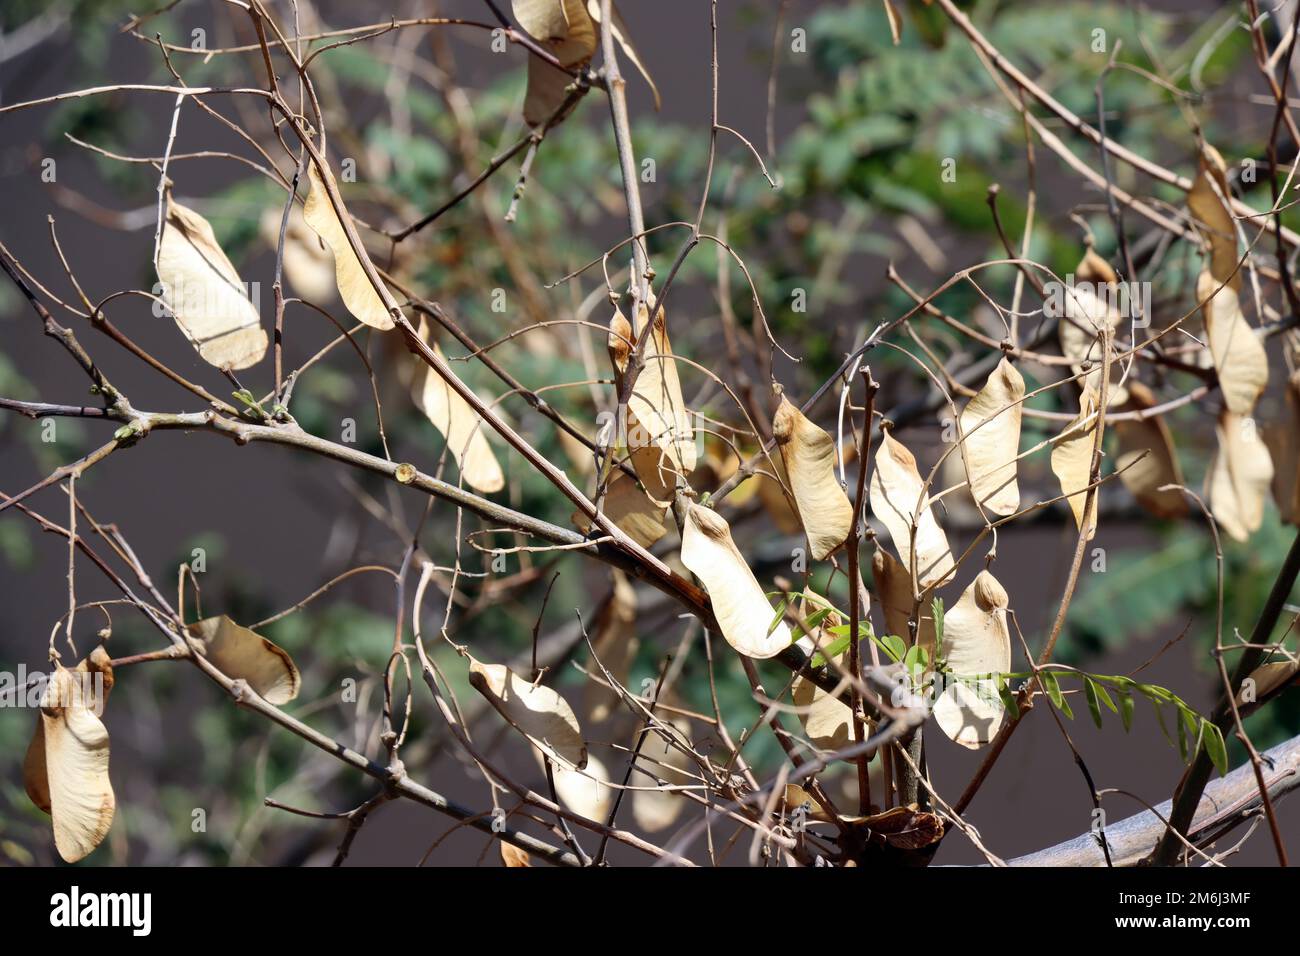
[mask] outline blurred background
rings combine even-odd
[[[800,363],[776,356],[775,374],[794,395],[809,395],[873,327],[912,306],[885,274],[889,263],[923,295],[972,263],[1005,256],[985,200],[991,183],[1012,242],[1019,244],[1030,186],[1022,124],[961,36],[934,7],[900,2],[904,36],[895,46],[880,2],[719,3],[719,117],[751,140],[781,186],[773,191],[743,144],[723,136],[704,223],[742,256],[775,337]],[[116,524],[165,594],[200,548],[202,612],[261,622],[353,566],[396,563],[429,502],[421,495],[282,447],[237,447],[222,437],[162,433],[116,455],[78,481],[79,498],[98,521]],[[372,782],[228,702],[192,668],[165,663],[122,669],[108,713],[119,818],[91,864],[317,864],[331,860],[344,827],[264,807],[264,798],[317,811],[346,810],[372,794]],[[1241,4],[1170,1],[963,3],[1001,51],[1077,114],[1096,117],[1096,83],[1111,56],[1169,78],[1179,97],[1132,70],[1112,69],[1105,81],[1107,135],[1187,176],[1195,170],[1194,120],[1229,159],[1262,157],[1275,111],[1250,57]],[[394,267],[484,342],[541,320],[609,317],[599,268],[559,284],[627,233],[607,106],[596,91],[541,144],[513,223],[503,221],[519,171],[518,158],[396,252]],[[312,62],[335,161],[355,160],[357,181],[342,186],[354,215],[394,229],[443,204],[523,133],[524,50],[493,53],[485,29],[421,26],[333,49]],[[171,120],[172,96],[118,91],[0,116],[0,240],[57,297],[78,301],[51,241],[50,216],[70,268],[93,301],[121,288],[150,288],[157,168],[110,157],[160,157]],[[1214,550],[1202,521],[1160,522],[1143,514],[1116,481],[1101,494],[1104,572],[1086,567],[1057,659],[1100,674],[1140,673],[1207,714],[1214,702]],[[9,0],[0,14],[0,96],[6,104],[96,85],[171,82],[154,39],[211,50],[256,42],[247,18],[224,4],[185,0],[125,32],[140,0]],[[641,187],[648,226],[694,219],[709,153],[709,4],[691,0],[627,3],[621,9],[662,100],[625,63],[636,151],[655,167]],[[290,712],[374,757],[396,602],[390,576],[360,573],[261,631],[294,654],[305,684]],[[461,580],[448,630],[483,660],[526,656],[548,583],[559,572],[539,626],[555,655],[554,686],[575,702],[585,694],[576,610],[590,623],[611,583],[606,569],[574,557],[516,554],[505,571]],[[1018,732],[966,816],[994,852],[1009,858],[1083,833],[1093,804],[1054,722],[1036,712]],[[0,670],[43,669],[52,628],[66,608],[66,545],[11,509],[0,517]],[[284,190],[246,165],[216,156],[174,162],[175,196],[205,214],[245,280],[260,281],[268,302],[275,255],[261,222],[283,206]],[[1069,731],[1099,788],[1123,788],[1104,804],[1112,822],[1170,797],[1183,761],[1143,701],[1129,733],[1112,717],[1098,731],[1079,705]],[[1031,648],[1038,649],[1058,605],[1076,533],[1061,504],[1000,532],[996,570]],[[546,398],[576,421],[592,423],[611,387],[585,383],[607,370],[602,334],[562,325],[518,336],[493,354],[531,388],[560,384]],[[1083,255],[1085,227],[1112,259],[1117,243],[1103,195],[1038,144],[1032,256],[1065,276]],[[701,245],[675,282],[669,320],[675,350],[723,373],[720,318],[725,307],[747,328],[754,314],[745,275]],[[394,801],[360,831],[349,864],[418,864],[500,862],[488,839],[422,807]],[[7,282],[0,286],[0,396],[75,404],[86,401],[86,382]],[[384,453],[365,367],[343,347],[300,378],[291,409],[304,429],[335,439],[351,418],[361,449]],[[35,719],[29,709],[0,708],[0,862],[19,865],[56,863],[48,821],[24,796],[20,765]],[[61,418],[51,442],[38,420],[0,416],[0,489],[12,495],[109,438],[104,424]],[[418,678],[406,767],[415,779],[470,807],[488,806],[487,785],[459,753]],[[377,334],[369,341],[392,459],[437,468],[443,440],[404,395],[412,357]],[[1292,537],[1272,507],[1249,545],[1226,542],[1225,633],[1248,632]],[[1189,309],[1200,258],[1185,242],[1166,247],[1132,216],[1130,241],[1148,268],[1159,326]],[[139,297],[111,305],[109,318],[164,362],[223,396],[230,385]],[[297,3],[303,34],[438,14],[490,21],[482,2]],[[82,324],[75,331],[137,408],[194,411],[195,400]],[[641,594],[629,687],[654,677],[689,625],[650,591]],[[802,541],[751,500],[732,523],[761,580],[788,573],[790,549]],[[265,82],[260,54],[216,55],[171,53],[187,84],[244,86]],[[568,527],[571,506],[501,445],[509,505]],[[1193,405],[1170,416],[1188,486],[1200,488],[1214,441],[1212,414]],[[265,162],[226,126],[189,107],[178,124],[175,152],[228,151]],[[906,357],[880,349],[870,363],[886,410],[931,388]],[[547,423],[513,395],[498,406],[526,437],[578,480],[582,470]],[[928,734],[931,779],[952,800],[982,757]],[[286,317],[286,368],[299,366],[335,336],[335,327],[304,308]],[[759,716],[738,663],[728,656],[719,667],[719,698],[734,736]],[[1300,732],[1300,703],[1292,693],[1253,717],[1248,727],[1261,750]],[[246,98],[211,99],[289,169],[264,112]],[[523,747],[486,722],[479,735],[522,780],[540,791],[546,780]],[[160,638],[127,608],[110,614],[114,657],[157,648]],[[958,284],[936,301],[942,309],[996,335],[1000,323],[972,287]],[[698,633],[676,688],[686,707],[712,711]],[[436,560],[451,563],[455,511],[434,504],[420,542]],[[950,368],[980,355],[934,320],[912,326]],[[941,450],[939,415],[900,433],[927,470]],[[687,402],[713,415],[736,417],[705,377],[683,371]],[[614,720],[585,728],[610,767],[635,728]],[[1118,165],[1112,175],[1126,189],[1178,207],[1184,198]],[[784,759],[770,734],[757,734],[744,750],[762,778]],[[1021,472],[1026,501],[1055,494],[1044,455]],[[685,233],[667,228],[650,237],[651,256],[662,276]],[[437,655],[467,707],[478,704],[458,660],[440,641]],[[82,602],[119,596],[84,563],[76,576]],[[972,517],[954,505],[943,519],[956,548],[973,539]],[[935,862],[981,862],[968,840],[954,833]],[[54,521],[66,519],[67,496],[51,487],[30,502]],[[74,636],[84,654],[107,619],[83,611]],[[1013,270],[981,273],[986,292],[1010,302]],[[468,381],[495,396],[503,389],[480,365],[461,363]],[[1268,837],[1256,835],[1234,861],[1270,863]],[[436,585],[424,624],[436,635],[447,597]],[[272,387],[268,360],[243,379],[259,395]],[[1095,169],[1097,151],[1044,118]],[[1022,448],[1049,436],[1042,420],[1026,419]],[[1023,364],[1030,389],[1056,377],[1052,368]],[[1235,186],[1267,205],[1267,179]],[[853,784],[849,767],[826,778],[833,794]],[[1283,832],[1300,835],[1300,816],[1282,804]],[[1281,407],[1276,385],[1260,405],[1264,419]],[[613,862],[644,863],[639,853],[616,845]],[[508,312],[493,312],[492,290],[506,289]],[[1049,391],[1033,407],[1069,410]],[[957,160],[954,182],[938,175],[945,158]],[[466,569],[490,570],[467,548]],[[289,3],[268,6],[291,25]]]

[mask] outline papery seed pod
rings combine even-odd
[[[714,613],[725,640],[738,652],[754,658],[769,658],[778,654],[792,643],[788,625],[780,621],[744,558],[734,544],[727,522],[716,511],[688,502],[682,538],[681,559],[684,566],[699,578],[709,595]]]
[[[651,731],[643,742],[637,764],[644,772],[633,775],[633,783],[639,786],[653,785],[654,779],[664,779],[668,785],[685,783],[686,777],[672,772],[685,770],[692,765],[689,753],[691,748],[690,723],[683,716],[667,715],[659,719],[663,731]],[[685,798],[678,792],[661,790],[637,790],[632,793],[633,817],[640,828],[648,832],[658,832],[666,829],[677,819],[686,803]],[[673,744],[664,738],[664,734],[673,737]]]
[[[415,401],[433,425],[444,437],[466,484],[485,494],[495,493],[504,487],[504,474],[487,438],[487,425],[461,395],[435,370],[418,357],[412,389]],[[432,342],[427,318],[421,317],[418,334],[440,358],[446,359],[436,342]]]
[[[1020,496],[1017,478],[1019,444],[1025,387],[1023,378],[1005,357],[990,375],[984,386],[962,411],[960,419],[971,494],[984,508],[998,515],[1011,515],[1020,508]]]
[[[394,321],[364,270],[357,254],[348,239],[339,215],[330,199],[324,177],[334,178],[327,168],[323,175],[314,162],[308,162],[307,169],[310,188],[303,210],[304,220],[330,248],[334,260],[335,278],[340,298],[353,317],[367,325],[379,330],[388,330],[394,328]]]
[[[1266,445],[1255,427],[1254,422],[1225,410],[1221,415],[1216,429],[1218,448],[1207,475],[1209,508],[1222,530],[1235,540],[1245,541],[1261,526],[1265,504],[1273,478],[1273,465]]]
[[[1051,458],[1051,466],[1074,516],[1077,528],[1082,529],[1087,524],[1086,536],[1089,541],[1095,535],[1097,524],[1096,493],[1093,494],[1089,513],[1085,519],[1084,511],[1087,506],[1097,422],[1097,397],[1089,388],[1081,397],[1081,409],[1079,415],[1065,427],[1055,440]]]
[[[851,530],[853,511],[848,498],[835,475],[836,454],[834,441],[830,435],[806,418],[798,408],[783,396],[773,420],[773,433],[778,446],[814,560],[823,560],[843,544]]]
[[[1183,478],[1169,429],[1161,416],[1138,420],[1118,420],[1113,425],[1120,441],[1115,463],[1120,479],[1145,509],[1160,518],[1177,518],[1187,513],[1188,507],[1184,494],[1176,488],[1160,489],[1170,485],[1182,485]],[[1155,397],[1142,382],[1130,382],[1130,399],[1122,411],[1149,409],[1155,406]]]
[[[484,664],[470,657],[469,682],[510,724],[546,755],[567,768],[581,770],[587,765],[587,750],[577,718],[568,703],[557,692],[546,686],[525,681],[504,665]]]
[[[308,226],[299,207],[294,204],[286,224],[283,257],[283,270],[294,293],[313,304],[322,305],[330,300],[336,289],[333,254],[316,232]],[[268,208],[264,213],[260,222],[260,235],[272,251],[278,250],[282,215],[282,209]]]
[[[963,593],[956,605],[944,615],[943,639],[941,656],[952,675],[975,678],[985,674],[985,679],[971,682],[951,681],[935,702],[933,714],[939,726],[948,737],[964,747],[974,749],[989,743],[1001,725],[1004,709],[993,678],[986,675],[1003,674],[1010,670],[1011,654],[1007,615],[1009,601],[1006,591],[991,573],[983,570]]]
[[[1215,148],[1205,143],[1200,159],[1197,175],[1187,197],[1188,208],[1201,227],[1210,248],[1210,265],[1208,271],[1218,285],[1226,282],[1229,289],[1235,293],[1241,288],[1236,224],[1229,202],[1231,196],[1224,159]]]
[[[1268,381],[1268,358],[1264,346],[1242,314],[1239,293],[1229,287],[1219,288],[1220,284],[1208,271],[1200,274],[1197,283],[1197,301],[1201,302],[1209,348],[1219,380],[1225,403],[1229,411],[1239,416],[1250,416]]]
[[[934,587],[949,580],[955,571],[954,561],[945,533],[938,523],[912,453],[885,429],[874,459],[875,467],[871,478],[869,499],[872,512],[886,527],[903,564],[910,572],[913,566],[913,530],[915,530],[915,571],[922,588]]]
[[[217,242],[211,226],[200,214],[174,201],[168,192],[166,199],[166,215],[158,248],[157,271],[163,298],[178,325],[205,361],[219,368],[245,369],[259,362],[265,355],[269,342],[256,308],[249,298],[238,273]]]
[[[96,699],[88,679],[93,673],[106,671],[104,687],[111,687],[111,668],[106,665],[107,656],[100,648],[101,658],[96,662],[83,661],[75,671],[58,664],[43,694],[37,732],[23,764],[26,790],[36,804],[51,815],[56,848],[64,861],[74,864],[89,855],[107,836],[115,815],[116,801],[109,775],[109,735],[97,712],[105,701]]]
[[[188,630],[197,651],[228,677],[244,681],[268,702],[278,706],[290,702],[298,696],[301,685],[300,673],[289,654],[270,640],[222,615],[189,624]]]

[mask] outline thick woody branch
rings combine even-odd
[[[1251,765],[1245,764],[1206,787],[1198,803],[1187,836],[1193,842],[1210,838],[1217,838],[1261,812],[1260,794]],[[1105,832],[1114,867],[1138,865],[1154,848],[1166,831],[1173,802],[1167,801],[1155,808],[1106,826]],[[1011,866],[1096,867],[1105,865],[1103,852],[1095,834],[1088,832],[1058,845],[1007,861]],[[1295,737],[1261,754],[1268,769],[1268,793],[1275,800],[1300,786],[1300,737]]]

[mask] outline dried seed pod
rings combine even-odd
[[[1254,669],[1243,682],[1237,696],[1237,706],[1249,705],[1260,701],[1278,688],[1294,681],[1300,671],[1300,662],[1287,660],[1267,662]]]
[[[1242,314],[1238,292],[1227,286],[1220,288],[1220,283],[1208,272],[1202,272],[1197,281],[1197,301],[1201,302],[1209,348],[1227,409],[1236,415],[1250,416],[1268,381],[1268,359],[1264,346]]]
[[[498,843],[503,866],[509,868],[531,867],[531,858],[527,852],[500,839]]]
[[[64,861],[74,863],[88,856],[106,837],[115,816],[116,801],[109,776],[109,736],[96,711],[101,710],[112,682],[112,672],[102,648],[88,661],[84,661],[73,671],[58,664],[42,696],[40,721],[23,766],[26,789],[36,806],[51,814],[56,848]],[[97,696],[92,680],[95,674],[101,675],[103,696]]]
[[[630,32],[616,5],[611,3],[612,32],[615,41],[620,47],[622,52],[641,74],[650,89],[656,111],[661,107],[660,94],[649,70],[639,53],[631,37]],[[596,24],[600,24],[602,12],[601,0],[587,0],[587,9],[590,16]]]
[[[602,513],[635,542],[645,548],[649,548],[667,533],[666,516],[667,506],[650,497],[637,481],[626,474],[620,469],[616,468],[610,471]],[[589,532],[593,524],[583,512],[574,510],[570,520],[585,534]]]
[[[591,819],[603,822],[607,819],[616,792],[610,784],[609,774],[602,761],[594,755],[588,755],[585,767],[578,769],[556,762],[551,763],[556,793],[560,803],[570,810]],[[539,765],[544,769],[544,758],[540,750],[534,746],[533,754]]]
[[[846,747],[853,738],[852,727],[852,711],[845,702],[807,679],[797,676],[791,690],[792,702],[798,710],[798,716],[807,737],[818,749],[825,751],[835,751]],[[843,668],[847,669],[848,653],[846,651],[835,657],[836,662]]]
[[[724,638],[735,650],[750,657],[762,659],[775,656],[792,643],[788,626],[779,619],[744,558],[736,547],[726,521],[714,511],[690,502],[687,506],[681,548],[681,561],[686,568],[698,577],[709,595],[715,616]]]
[[[308,226],[299,207],[293,205],[285,230],[283,269],[294,292],[301,297],[315,304],[323,304],[331,298],[335,290],[335,274],[332,253],[317,234]],[[279,249],[279,237],[282,219],[282,209],[268,208],[263,215],[260,224],[261,237],[273,251]]]
[[[470,657],[469,682],[508,722],[535,746],[563,767],[580,770],[587,766],[587,750],[577,718],[569,705],[557,692],[546,686],[527,682],[503,665],[484,664]]]
[[[807,418],[783,395],[773,420],[773,431],[797,506],[798,514],[806,531],[813,560],[823,560],[843,544],[851,530],[853,511],[848,498],[835,475],[836,455],[834,439]]]
[[[1177,489],[1159,490],[1167,485],[1182,485],[1183,479],[1170,431],[1161,417],[1138,420],[1119,420],[1113,424],[1119,440],[1116,469],[1122,482],[1146,510],[1161,518],[1177,518],[1187,513],[1188,508],[1185,496]],[[1154,396],[1144,384],[1135,381],[1130,383],[1130,396],[1125,411],[1149,409],[1157,405]]]
[[[875,456],[869,496],[872,513],[883,522],[905,567],[911,569],[914,546],[916,575],[923,589],[934,587],[949,580],[955,572],[954,561],[946,536],[936,518],[913,454],[886,430],[882,434],[880,445]]]
[[[1255,426],[1254,419],[1240,417],[1226,410],[1222,413],[1217,426],[1218,448],[1208,474],[1208,494],[1210,510],[1224,532],[1237,541],[1245,541],[1261,526],[1265,502],[1273,479],[1273,466],[1267,447]]]
[[[196,650],[207,658],[214,666],[228,677],[247,682],[251,688],[270,703],[279,706],[297,698],[301,685],[301,676],[290,655],[276,644],[253,631],[239,625],[227,616],[222,615],[205,619],[189,625],[188,630]]]
[[[1119,279],[1118,275],[1108,261],[1099,255],[1090,245],[1075,270],[1075,280],[1080,283],[1090,283],[1094,285],[1112,285],[1118,283]]]
[[[107,652],[101,645],[75,667],[73,673],[88,708],[97,716],[102,714],[114,684],[113,669]],[[33,736],[25,755],[23,771],[25,788],[28,796],[37,807],[48,814],[52,811],[45,757],[44,722],[38,717]]]
[[[972,678],[1009,672],[1012,661],[1007,616],[1008,594],[990,572],[983,570],[963,593],[958,603],[944,615],[942,656],[951,674]],[[1001,725],[1004,709],[992,677],[974,682],[951,681],[935,702],[933,714],[943,733],[962,746],[975,749],[989,743]]]
[[[378,330],[388,330],[394,328],[394,321],[364,270],[356,252],[349,241],[338,212],[331,201],[323,178],[315,163],[309,161],[307,169],[310,188],[303,210],[304,220],[329,247],[334,258],[335,280],[340,298],[350,313],[358,320]],[[332,173],[326,169],[323,175],[333,181]]]
[[[1060,301],[1061,317],[1058,329],[1059,341],[1062,355],[1071,360],[1071,369],[1074,375],[1085,375],[1080,381],[1082,390],[1092,390],[1099,395],[1104,361],[1103,344],[1121,323],[1121,314],[1110,302],[1086,286],[1077,285],[1063,290]],[[1108,407],[1120,404],[1127,399],[1126,387],[1120,383],[1124,369],[1117,363],[1112,362],[1111,379],[1107,401]]]
[[[1011,515],[1020,508],[1020,496],[1017,479],[1019,444],[1025,386],[1023,378],[1011,363],[1004,357],[988,378],[984,386],[966,406],[959,419],[966,452],[968,479],[972,495],[984,508],[998,515]]]
[[[643,772],[635,775],[631,783],[642,787],[652,785],[656,779],[664,779],[669,785],[682,783],[685,779],[672,771],[685,771],[692,764],[688,752],[691,748],[690,723],[683,716],[660,717],[663,732],[674,738],[675,744],[670,743],[660,732],[651,731],[643,743],[637,765]],[[685,800],[679,792],[660,790],[637,790],[632,793],[633,817],[640,828],[648,832],[659,832],[670,826],[681,813]]]
[[[637,598],[635,589],[624,572],[612,570],[613,589],[609,600],[601,610],[593,626],[592,650],[595,658],[588,669],[596,677],[603,676],[602,667],[620,684],[626,686],[639,645],[636,629]],[[587,685],[584,695],[584,718],[591,723],[601,723],[610,717],[621,705],[618,692],[592,681]]]
[[[1190,211],[1205,232],[1210,251],[1209,273],[1215,280],[1215,286],[1225,282],[1234,294],[1241,286],[1236,225],[1229,203],[1231,193],[1228,185],[1224,160],[1215,148],[1205,143],[1200,159],[1198,173],[1188,194],[1187,203]]]
[[[264,357],[270,340],[236,270],[217,242],[211,226],[200,214],[174,201],[168,192],[166,199],[166,215],[158,248],[157,269],[163,299],[181,329],[205,361],[219,368],[242,369],[252,366]]]
[[[437,372],[417,357],[417,367],[413,382],[413,394],[418,405],[434,426],[444,437],[466,484],[483,493],[494,493],[504,488],[504,474],[487,438],[487,426],[465,399]],[[430,345],[431,331],[427,319],[422,316],[418,330],[421,339]],[[445,360],[445,356],[435,341],[430,346],[436,354]]]
[[[755,485],[757,495],[765,512],[781,534],[788,535],[796,535],[802,533],[804,529],[797,512],[782,484],[788,487],[789,479],[780,455],[771,459],[772,467],[780,480],[764,474],[757,475],[749,481]],[[762,467],[768,467],[765,462]]]
[[[644,339],[644,363],[636,377],[627,405],[625,439],[634,468],[651,497],[666,504],[671,502],[679,475],[685,477],[697,466],[698,456],[690,416],[684,401],[675,361],[667,333],[663,309],[659,309],[652,330]],[[621,394],[629,367],[632,346],[639,341],[646,324],[648,312],[644,305],[638,304],[634,326],[617,310],[610,323],[609,350],[615,373],[616,386]]]
[[[914,605],[912,580],[906,567],[891,554],[882,548],[878,548],[873,556],[872,567],[876,596],[882,608],[888,633],[910,640],[911,630],[910,623]],[[934,658],[935,628],[932,611],[934,589],[920,590],[916,643]]]
[[[552,53],[560,64],[567,68],[585,67],[596,50],[597,36],[595,23],[582,0],[512,0],[512,9],[522,28],[545,49]],[[532,126],[543,123],[564,103],[572,78],[537,56],[530,54],[528,60],[528,78],[524,112],[525,121]]]
[[[1085,526],[1084,510],[1087,505],[1097,421],[1097,398],[1091,390],[1086,390],[1080,399],[1081,409],[1079,415],[1065,427],[1055,440],[1051,458],[1051,467],[1059,482],[1063,495],[1068,495],[1067,501],[1075,518],[1077,529]],[[1097,527],[1096,498],[1094,493],[1087,520],[1087,539],[1092,540]]]

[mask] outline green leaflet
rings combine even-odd
[[[1085,677],[1084,682],[1084,691],[1090,715],[1094,723],[1099,729],[1103,727],[1101,711],[1101,705],[1098,693],[1098,685],[1089,678]]]
[[[1228,771],[1228,760],[1226,746],[1222,733],[1218,727],[1208,720],[1202,719],[1202,738],[1207,754],[1221,775],[1225,775]]]

